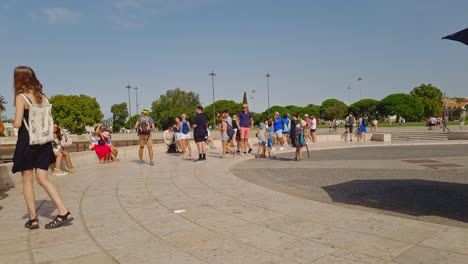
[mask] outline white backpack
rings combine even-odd
[[[54,140],[53,134],[54,122],[51,113],[52,106],[49,102],[47,97],[45,103],[41,104],[33,104],[28,97],[23,94],[20,94],[24,99],[29,106],[29,122],[26,122],[25,118],[23,118],[23,122],[28,131],[29,135],[29,145],[42,145],[46,143],[50,142]]]

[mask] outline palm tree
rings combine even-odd
[[[0,96],[0,113],[5,111],[6,110],[6,106],[7,102],[4,97],[5,96]]]
[[[0,95],[0,113],[5,112],[6,108],[6,104],[9,103],[4,99],[6,98],[2,95]]]

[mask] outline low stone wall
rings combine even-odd
[[[447,134],[448,140],[468,140],[468,131],[448,131]]]
[[[0,164],[0,189],[4,189],[11,188],[22,182],[21,176],[20,172],[15,174],[11,173],[12,163],[6,163],[4,164]],[[69,153],[74,167],[78,169],[83,166],[88,165],[93,163],[98,164],[98,159],[94,151],[88,150],[86,151]],[[131,158],[138,159],[139,146],[130,146],[128,147],[123,147],[119,148],[119,153],[118,157],[124,159]],[[335,142],[344,141],[345,137],[349,137],[349,134],[342,133],[340,134],[321,134],[317,135],[318,142]],[[369,133],[365,135],[367,140],[380,141],[391,141],[391,134],[377,133],[373,134]],[[157,155],[161,155],[167,151],[167,146],[164,144],[153,144],[153,150],[155,155],[155,159],[157,159]],[[257,138],[250,138],[249,141],[252,146],[257,146]],[[219,150],[221,147],[221,140],[215,140],[214,144]],[[195,142],[191,141],[191,145],[193,153],[197,153]],[[145,146],[144,157],[147,161],[148,159],[147,148]],[[62,169],[65,169],[65,163],[63,160],[62,165]],[[353,137],[357,142],[357,136],[353,133]]]

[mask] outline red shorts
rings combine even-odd
[[[250,128],[251,127],[240,127],[240,138],[243,139],[247,139],[249,138]]]

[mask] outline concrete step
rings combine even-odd
[[[440,132],[429,131],[425,132],[392,132],[392,141],[419,141],[423,140],[428,141],[433,141],[448,140],[447,135],[448,134],[444,132]]]

